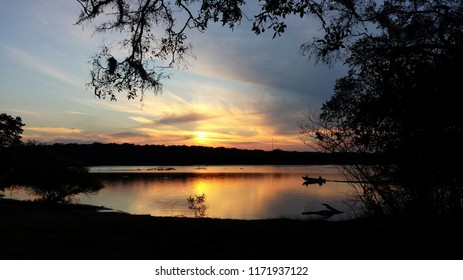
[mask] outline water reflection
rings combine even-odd
[[[335,220],[353,218],[354,214],[350,206],[345,203],[351,189],[346,183],[328,181],[321,186],[317,184],[304,186],[302,176],[309,174],[333,180],[339,180],[343,179],[335,166],[209,166],[205,169],[195,169],[196,166],[174,166],[175,170],[166,171],[148,170],[149,167],[138,167],[99,167],[90,169],[95,173],[100,172],[105,187],[97,195],[89,196],[81,195],[79,199],[81,203],[102,206],[135,214],[149,214],[155,216],[179,216],[194,217],[194,213],[188,208],[187,199],[191,196],[199,196],[204,194],[207,199],[207,217],[214,218],[252,219],[278,218],[283,217],[301,219],[306,219],[301,213],[317,209],[325,202],[344,213],[332,216],[329,220]]]
[[[124,170],[124,174],[119,174],[117,169],[112,169],[113,174],[106,176],[105,181],[106,188],[94,197],[82,197],[80,202],[85,203],[99,204],[131,213],[144,214],[149,214],[157,216],[193,216],[185,201],[189,196],[206,194],[207,199],[208,211],[208,217],[219,218],[248,219],[277,218],[281,217],[296,218],[304,218],[301,213],[325,202],[345,213],[330,219],[344,219],[353,217],[353,212],[344,202],[350,189],[345,183],[327,183],[320,187],[302,185],[303,181],[301,177],[307,174],[312,174],[335,180],[343,179],[335,166],[208,166],[206,170],[183,166],[175,168],[175,172],[139,172],[149,168],[145,167],[119,167]],[[100,167],[100,173],[105,170]]]
[[[317,211],[308,211],[301,213],[304,215],[316,215],[324,219],[327,219],[335,215],[338,215],[343,213],[343,212],[329,205],[330,204],[323,203],[323,207],[324,205],[326,209]]]

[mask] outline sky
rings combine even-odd
[[[96,35],[91,24],[75,25],[81,9],[76,0],[2,0],[0,13],[0,113],[6,113],[14,117],[20,116],[24,124],[23,141],[33,140],[43,143],[123,143],[169,145],[196,145],[227,148],[298,151],[311,151],[299,138],[298,122],[304,120],[304,113],[309,110],[316,111],[332,96],[334,82],[345,74],[345,69],[341,66],[328,67],[300,53],[300,45],[311,40],[318,32],[316,24],[309,19],[291,18],[287,21],[288,29],[282,36],[273,38],[273,33],[269,31],[257,36],[251,30],[252,24],[245,20],[232,31],[218,24],[213,24],[203,33],[193,30],[188,30],[188,40],[192,44],[194,57],[187,58],[188,68],[172,69],[170,79],[164,80],[162,93],[146,92],[143,100],[127,100],[122,92],[116,102],[105,99],[98,99],[86,85],[90,80],[90,57],[96,53],[103,42],[109,42],[118,34]]]

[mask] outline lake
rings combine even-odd
[[[315,219],[321,217],[317,215],[302,215],[302,212],[326,210],[325,203],[344,213],[331,216],[328,220],[338,220],[354,218],[355,214],[350,202],[352,189],[346,182],[333,182],[345,180],[335,165],[291,165],[283,166],[257,165],[249,166],[243,165],[235,166],[173,166],[169,167],[147,166],[105,166],[91,167],[90,172],[100,174],[105,188],[94,194],[88,196],[82,195],[77,197],[79,203],[108,207],[115,210],[136,214],[148,214],[154,216],[175,216],[194,217],[194,211],[188,208],[187,199],[192,196],[205,194],[206,216],[212,218],[245,219],[289,218],[294,219]],[[303,184],[305,175],[316,177],[320,176],[328,180],[325,184]],[[6,197],[23,199],[28,196],[22,191],[5,192]]]

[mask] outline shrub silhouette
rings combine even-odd
[[[31,145],[27,146],[19,147],[9,154],[14,157],[10,167],[0,179],[0,186],[3,188],[25,188],[33,194],[39,197],[38,200],[53,203],[68,203],[73,201],[74,197],[80,193],[89,194],[94,193],[103,188],[102,184],[88,172],[88,169],[77,162],[63,157],[58,156],[37,145]]]
[[[188,208],[194,211],[195,218],[203,218],[207,216],[206,211],[208,207],[205,203],[206,197],[206,196],[207,195],[203,194],[201,195],[189,196],[187,199],[188,204]]]

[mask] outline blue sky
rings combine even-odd
[[[342,67],[329,67],[319,64],[300,54],[299,47],[302,43],[310,41],[317,31],[315,24],[308,19],[288,19],[288,31],[283,36],[272,39],[273,33],[269,31],[257,36],[251,32],[251,23],[244,22],[233,30],[213,24],[203,34],[191,29],[187,35],[195,56],[188,58],[188,69],[173,69],[171,78],[163,81],[162,95],[146,92],[143,102],[136,100],[127,101],[122,93],[116,102],[99,99],[84,85],[90,80],[88,60],[98,49],[102,42],[110,42],[113,35],[94,34],[92,25],[75,25],[80,9],[77,1],[33,0],[2,0],[0,15],[0,112],[21,117],[25,124],[23,137],[27,140],[35,140],[46,143],[90,143],[94,142],[178,145],[198,145],[270,150],[273,142],[274,148],[303,151],[310,149],[299,140],[297,122],[303,119],[303,114],[308,108],[319,109],[322,103],[331,97],[334,81],[344,75]]]

